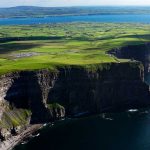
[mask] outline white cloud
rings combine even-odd
[[[120,0],[0,0],[1,1],[0,3],[0,7],[4,7],[17,6],[29,5],[40,6],[68,6],[87,5],[150,5],[150,0],[124,0],[126,1]]]

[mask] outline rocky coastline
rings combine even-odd
[[[145,83],[144,78],[145,67],[140,62],[134,61],[129,62],[119,63],[108,63],[97,65],[95,69],[91,68],[87,69],[77,66],[69,66],[64,68],[60,68],[56,71],[51,71],[47,69],[32,71],[21,71],[7,74],[0,76],[0,117],[1,121],[0,124],[0,137],[1,141],[0,145],[0,149],[5,150],[10,150],[17,144],[34,132],[41,128],[44,123],[48,123],[65,117],[78,117],[78,114],[97,114],[105,112],[119,111],[150,106],[150,97],[149,86]],[[123,57],[116,49],[110,52],[119,57]],[[21,130],[17,132],[19,125]]]
[[[41,124],[37,124],[33,125],[30,125],[23,130],[23,132],[21,132],[14,136],[11,136],[6,140],[0,142],[0,149],[3,150],[11,150],[19,143],[24,139],[32,134],[38,130],[44,125]]]

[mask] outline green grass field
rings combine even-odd
[[[58,66],[75,65],[86,67],[90,65],[115,62],[117,63],[119,62],[130,61],[128,60],[120,60],[107,54],[107,51],[116,48],[122,47],[128,45],[133,45],[142,44],[150,41],[150,25],[138,24],[123,24],[101,23],[70,23],[66,24],[61,24],[41,25],[19,26],[0,26],[0,74],[5,74],[3,73],[21,70],[29,70],[45,68],[54,69]]]

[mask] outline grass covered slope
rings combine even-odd
[[[116,48],[122,47],[128,45],[135,45],[144,43],[149,42],[150,38],[150,25],[134,24],[128,24],[96,23],[69,23],[67,24],[58,24],[42,25],[20,26],[0,26],[0,74],[5,74],[3,73],[21,70],[29,70],[45,68],[54,69],[58,66],[75,65],[86,67],[92,64],[99,64],[115,62],[118,63],[130,60],[121,60],[107,54],[107,51]]]

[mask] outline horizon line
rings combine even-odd
[[[67,7],[67,8],[71,7],[69,8],[74,7],[150,7],[150,5],[78,5],[66,6],[68,5],[64,6],[45,6],[31,5],[18,5],[14,6],[7,7],[3,6],[5,7],[0,7],[1,8],[7,8],[5,9],[9,8],[22,7],[36,7],[43,8],[41,7],[46,8],[64,8]]]

